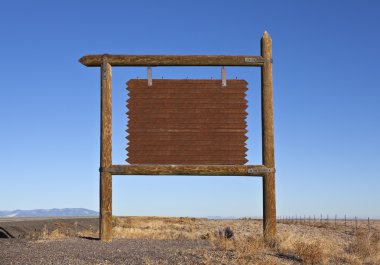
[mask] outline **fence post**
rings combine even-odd
[[[329,224],[329,215],[327,214],[326,219],[326,223],[328,227]]]
[[[347,231],[346,227],[347,229],[346,218],[346,213],[344,217],[345,230],[345,234],[347,233],[346,229]]]
[[[370,234],[371,230],[370,223],[370,219],[368,216],[368,231]]]
[[[355,234],[357,234],[357,218],[355,215]]]

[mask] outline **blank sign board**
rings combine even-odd
[[[127,106],[128,110],[127,114],[128,118],[127,138],[128,142],[126,161],[130,164],[194,165],[242,165],[247,162],[246,155],[247,125],[246,120],[247,114],[246,110],[247,106],[246,94],[247,88],[247,82],[243,80],[227,80],[227,86],[223,88],[221,80],[198,80],[186,79],[182,80],[166,79],[153,79],[152,85],[148,87],[148,79],[132,79],[127,82],[128,97]]]

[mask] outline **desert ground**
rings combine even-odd
[[[20,219],[0,219],[0,264],[100,264],[219,264],[341,264],[380,264],[380,220],[359,220],[356,227],[355,220],[342,221],[312,220],[278,220],[277,237],[270,241],[265,241],[262,236],[262,220],[247,219],[231,220],[212,220],[197,218],[158,217],[114,217],[113,226],[113,241],[109,243],[98,241],[98,218]]]

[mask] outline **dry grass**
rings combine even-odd
[[[40,234],[35,237],[37,239],[36,242],[44,242],[50,240],[57,240],[65,238],[73,237],[88,238],[95,238],[99,235],[97,230],[84,230],[80,231],[70,230],[66,229],[66,230],[59,228],[52,230],[54,231],[49,231],[46,226],[44,226]]]
[[[266,242],[262,236],[262,220],[214,220],[190,218],[158,217],[114,217],[114,223],[113,234],[114,238],[171,240],[175,239],[206,240],[210,243],[211,248],[193,250],[189,250],[189,255],[196,256],[202,260],[201,264],[226,264],[237,265],[262,264],[380,264],[380,222],[374,223],[369,233],[364,223],[359,227],[358,231],[339,225],[332,226],[326,225],[287,224],[279,223],[277,237],[272,242]],[[72,236],[81,237],[97,237],[97,231],[93,230],[67,233],[58,229],[50,232],[46,230],[42,231],[41,240],[59,239]],[[158,261],[146,259],[143,264],[168,264],[163,261]],[[226,237],[225,230],[228,226],[233,232],[233,236]]]
[[[181,239],[200,239],[201,235],[196,229],[196,218],[185,218],[145,217],[138,217],[120,218],[114,217],[115,224],[113,231],[113,236],[116,238],[128,238],[132,239],[137,238],[166,240]]]
[[[352,241],[348,245],[347,249],[347,253],[355,256],[364,261],[368,264],[380,264],[380,234],[377,230],[375,233],[364,233],[362,232],[356,235]]]
[[[294,248],[295,252],[303,262],[303,263],[308,264],[322,264],[326,263],[325,261],[325,257],[321,242],[317,240],[310,242],[298,241],[294,243]]]
[[[325,224],[320,225],[292,224],[278,224],[278,236],[273,242],[267,242],[262,238],[261,221],[255,220],[214,220],[187,218],[150,217],[130,217],[126,218],[115,218],[115,226],[113,230],[114,238],[138,238],[167,240],[174,239],[208,240],[212,246],[212,249],[199,251],[198,255],[202,256],[203,264],[327,264],[380,264],[379,250],[380,232],[380,226],[378,222],[368,233],[364,222],[357,234],[343,226],[338,224],[334,226]],[[234,234],[233,238],[227,239],[222,230],[229,226]]]

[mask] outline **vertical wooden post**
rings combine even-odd
[[[371,232],[370,219],[368,216],[368,232],[370,233]]]
[[[261,71],[261,97],[262,119],[262,155],[263,165],[269,168],[275,168],[274,151],[274,133],[273,110],[273,91],[272,68],[272,41],[268,33],[265,31],[261,40],[261,56],[267,60],[263,65]],[[264,237],[270,239],[274,237],[276,233],[276,213],[275,190],[275,171],[267,174],[263,177],[263,197]]]
[[[101,130],[100,163],[101,172],[100,175],[100,229],[99,229],[101,241],[112,241],[112,173],[102,172],[102,169],[112,165],[112,71],[111,66],[108,62],[106,56],[104,56],[101,67]]]
[[[345,235],[347,231],[346,232],[347,228],[346,230],[347,226],[346,221],[346,213],[345,216],[345,222],[344,220],[345,226]]]
[[[358,225],[357,224],[357,218],[355,215],[355,234],[357,234]]]

